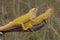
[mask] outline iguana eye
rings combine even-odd
[[[33,9],[36,10],[36,8]]]
[[[38,9],[35,8],[34,11],[34,13],[37,13]]]

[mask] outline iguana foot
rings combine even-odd
[[[28,30],[28,28],[32,28],[32,25],[30,23],[27,28]]]

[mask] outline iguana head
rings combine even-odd
[[[37,15],[38,9],[36,8],[32,8],[29,12],[29,13],[32,18],[36,18],[36,13]]]
[[[32,8],[31,10],[35,15],[38,11],[38,9],[36,8]]]
[[[49,18],[53,13],[54,12],[53,8],[50,8],[46,10],[45,14],[43,14],[43,19],[45,19],[45,20]]]
[[[50,15],[54,12],[53,8],[48,8],[50,9],[46,10],[46,14],[49,15]]]

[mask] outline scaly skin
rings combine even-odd
[[[35,22],[30,21],[24,24],[24,25],[27,31],[28,28],[32,28],[32,27],[41,23],[45,20],[46,22],[49,17],[54,11],[52,8],[49,8],[47,11],[36,18],[35,17]]]
[[[36,18],[36,14],[38,10],[37,8],[32,8],[28,13],[17,18],[5,25],[0,27],[0,31],[6,31],[17,27],[15,27],[16,25],[18,27],[19,26],[21,25],[24,30],[26,30],[24,26],[24,22],[25,23],[29,21],[30,21],[34,22],[34,18]]]

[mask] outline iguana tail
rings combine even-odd
[[[16,27],[11,27],[15,25],[11,22],[5,25],[0,27],[0,31],[6,31],[14,28]]]

